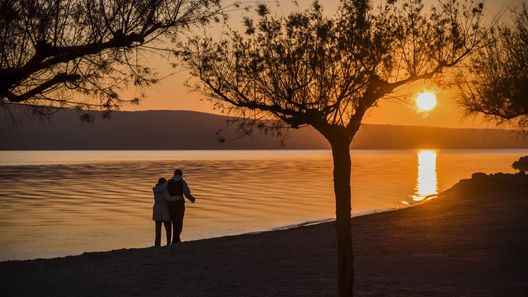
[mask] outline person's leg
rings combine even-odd
[[[161,242],[161,226],[162,222],[160,221],[155,221],[155,246],[160,246]]]
[[[177,243],[181,242],[181,238],[180,237],[183,227],[183,223],[185,210],[185,204],[183,201],[177,203],[176,212],[176,223],[173,230],[174,234],[173,243]]]
[[[172,227],[173,238],[172,243],[174,243],[177,238],[176,239],[177,233],[176,235],[176,230],[178,219],[177,220],[178,215],[176,202],[171,202],[173,201],[169,202],[168,201],[168,205]]]
[[[167,245],[170,245],[171,243],[171,221],[163,221],[163,222],[166,232]]]

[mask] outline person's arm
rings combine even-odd
[[[183,192],[186,198],[192,202],[193,203],[194,203],[196,199],[194,198],[196,197],[192,196],[190,189],[188,186],[188,184],[182,178],[183,188]]]
[[[164,184],[156,186],[153,188],[153,192],[156,194],[160,194],[166,191],[167,187],[166,183],[164,183]]]

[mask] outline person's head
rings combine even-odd
[[[166,181],[166,179],[162,177],[160,178],[159,179],[157,185],[161,185],[165,183]]]
[[[183,174],[182,170],[181,169],[177,169],[174,171],[174,175],[182,176]]]

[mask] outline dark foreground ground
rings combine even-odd
[[[356,296],[487,296],[528,297],[528,177],[508,175],[479,176],[462,181],[440,197],[422,205],[397,211],[353,218],[353,228],[357,274],[356,281]],[[336,278],[335,235],[333,222],[318,225],[253,235],[246,235],[190,242],[174,247],[121,250],[46,260],[18,261],[0,263],[0,296],[263,296],[336,296]]]

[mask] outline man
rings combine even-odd
[[[173,229],[173,237],[172,244],[175,244],[181,242],[180,235],[182,231],[183,226],[183,222],[185,210],[185,204],[184,197],[194,203],[196,199],[192,195],[187,183],[182,177],[183,173],[179,168],[174,171],[174,176],[165,184],[167,189],[168,194],[166,198],[168,202],[168,206]]]

